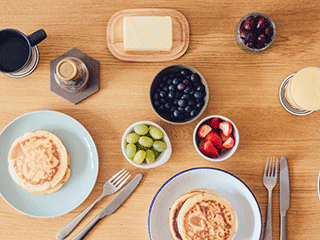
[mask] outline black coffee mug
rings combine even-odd
[[[37,31],[28,36],[25,35],[21,32],[17,30],[13,29],[5,29],[0,31],[0,71],[9,74],[18,72],[26,67],[29,63],[31,58],[32,52],[32,47],[33,47],[45,39],[47,36],[43,28]]]

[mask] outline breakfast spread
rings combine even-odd
[[[42,195],[55,192],[60,189],[69,178],[71,174],[70,165],[70,159],[66,148],[60,139],[51,132],[43,130],[36,130],[38,131],[28,132],[18,137],[12,144],[8,155],[9,173],[14,181],[25,190],[33,194]]]
[[[197,130],[197,143],[200,150],[206,156],[214,158],[219,156],[222,152],[233,148],[235,144],[235,139],[233,135],[233,127],[231,123],[227,121],[224,121],[217,117],[205,121],[207,122],[201,124]]]
[[[127,156],[134,162],[138,164],[150,164],[154,163],[161,154],[163,152],[167,149],[166,143],[163,139],[163,132],[158,128],[154,126],[143,124],[139,124],[134,127],[132,132],[129,133],[126,137],[126,143],[125,152]]]
[[[108,46],[112,54],[121,60],[152,61],[162,61],[175,59],[183,54],[188,46],[188,24],[180,24],[180,15],[153,14],[152,10],[145,14],[144,10],[139,10],[141,15],[117,15],[113,22],[108,24]],[[14,182],[30,193],[38,195],[50,194],[56,192],[67,182],[71,175],[70,165],[71,161],[65,146],[57,136],[47,130],[39,130],[31,132],[27,132],[14,140],[8,154],[8,167],[10,175]],[[195,189],[185,193],[177,198],[170,209],[168,224],[173,240],[190,240],[207,239],[230,240],[235,239],[238,229],[238,216],[231,203],[211,190],[203,189]],[[200,116],[207,106],[209,91],[205,80],[199,72],[190,66],[179,64],[163,69],[153,80],[150,90],[150,102],[153,109],[162,119],[173,124],[188,123]],[[169,144],[164,139],[164,132],[156,126],[145,124],[137,124],[125,137],[124,154],[136,164],[143,165],[154,164],[168,148]],[[214,159],[231,150],[235,150],[239,140],[235,136],[235,124],[215,116],[203,122],[196,130],[196,144],[201,153],[210,158]],[[319,79],[320,73],[319,68],[306,68],[297,73],[288,84],[286,90],[286,98],[293,107],[310,110],[318,110],[320,106],[320,96],[317,91],[320,87]],[[269,17],[261,13],[247,14],[237,26],[236,33],[238,40],[249,49],[261,51],[273,43],[275,36],[275,25]],[[75,93],[83,89],[88,80],[88,70],[79,59],[69,57],[60,61],[57,65],[55,75],[56,83],[66,90]],[[163,54],[175,56],[172,58],[163,58]],[[177,26],[182,27],[176,31]],[[180,50],[173,54],[176,49]]]
[[[170,51],[172,47],[172,20],[170,16],[132,16],[134,17],[125,16],[123,20],[123,29],[124,47],[124,51]]]
[[[174,240],[184,240],[207,239],[231,240],[235,238],[238,228],[238,219],[237,215],[229,201],[210,190],[204,189],[194,189],[180,196],[173,204],[170,210],[169,221],[169,226],[170,232]]]

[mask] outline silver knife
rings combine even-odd
[[[115,212],[130,195],[133,192],[140,182],[142,178],[142,174],[140,173],[139,173],[117,194],[117,196],[112,199],[109,203],[92,221],[82,230],[71,240],[78,240],[83,239],[88,232],[103,218],[110,215]]]
[[[288,166],[286,158],[282,156],[280,159],[280,240],[286,240],[287,238],[286,217],[286,213],[290,206],[290,184],[289,177]]]

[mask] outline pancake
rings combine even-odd
[[[230,240],[234,239],[238,228],[238,220],[237,215],[232,206],[227,200],[209,190],[203,189],[195,189],[197,190],[192,190],[181,196],[175,201],[170,210],[169,227],[171,234],[174,240]]]
[[[32,132],[27,132],[23,135],[17,138],[12,144],[8,154],[9,172],[13,180],[24,189],[29,192],[35,194],[44,194],[53,192],[61,188],[63,184],[67,181],[70,175],[70,161],[67,150],[60,139],[51,132],[43,130],[39,130]]]

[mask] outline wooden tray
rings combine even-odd
[[[108,47],[111,53],[117,58],[124,61],[147,62],[170,61],[178,58],[182,56],[186,51],[189,45],[189,25],[187,20],[184,15],[176,10],[172,9],[129,9],[116,12],[110,19],[108,23],[107,30],[107,41]],[[172,29],[173,43],[171,51],[124,51],[123,34],[123,18],[126,16],[170,16],[172,19]]]

